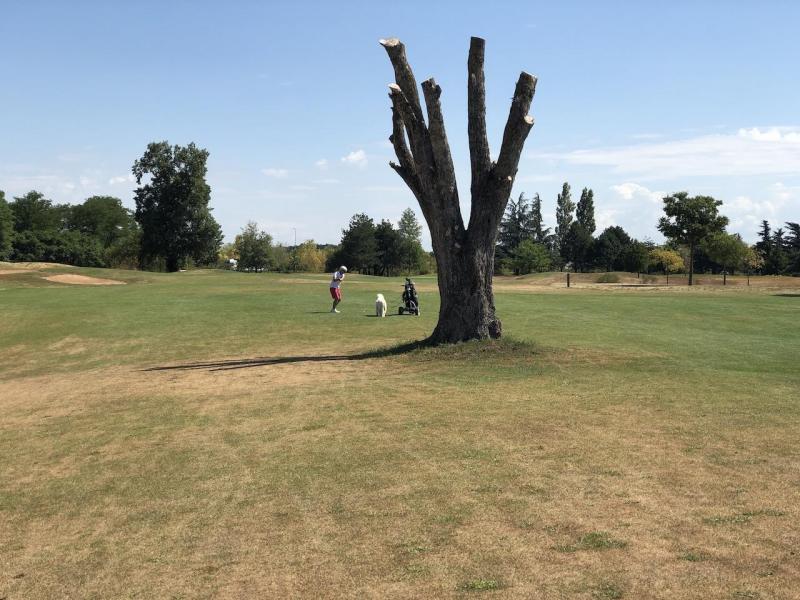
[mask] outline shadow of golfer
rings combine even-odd
[[[199,370],[220,371],[298,363],[317,362],[359,361],[394,356],[410,352],[426,346],[426,342],[423,340],[360,353],[352,354],[268,357],[200,362],[173,365],[150,367],[141,370],[146,372],[163,371]]]

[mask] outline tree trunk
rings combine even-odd
[[[437,266],[440,301],[439,321],[429,341],[435,344],[501,337],[502,326],[495,313],[492,285],[495,247],[499,225],[510,195],[524,143],[534,121],[527,113],[535,91],[536,78],[524,72],[519,76],[497,161],[491,161],[485,123],[484,56],[484,40],[472,37],[468,60],[468,133],[472,175],[470,220],[465,228],[461,213],[454,169],[440,105],[441,89],[432,78],[422,83],[428,121],[424,117],[414,76],[406,58],[404,45],[397,39],[381,40],[394,68],[396,83],[390,85],[393,131],[390,136],[399,164],[389,163],[416,197],[429,227]]]
[[[689,287],[693,285],[694,258],[694,245],[692,242],[690,246],[689,273],[688,282]]]
[[[447,343],[477,339],[500,338],[502,330],[502,325],[495,312],[492,284],[494,261],[494,244],[487,248],[476,246],[467,242],[459,248],[454,248],[450,251],[442,250],[436,253],[438,272],[438,282],[441,298],[438,323],[430,339],[433,344]]]

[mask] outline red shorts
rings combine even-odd
[[[335,300],[341,301],[341,292],[340,288],[329,288],[330,290],[331,297]]]

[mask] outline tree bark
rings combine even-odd
[[[694,243],[690,243],[690,251],[689,270],[688,285],[691,286],[693,285],[694,259],[694,251],[695,247]]]
[[[432,78],[421,83],[429,121],[426,125],[413,72],[408,64],[403,44],[398,39],[380,40],[394,68],[395,82],[389,86],[392,105],[393,132],[390,138],[399,164],[390,163],[417,199],[430,230],[437,266],[440,303],[439,321],[429,341],[435,344],[501,337],[502,325],[496,314],[492,286],[495,247],[500,222],[510,195],[524,143],[534,121],[527,113],[535,92],[536,78],[525,72],[521,73],[514,94],[497,162],[491,161],[485,123],[484,40],[472,37],[468,61],[468,130],[472,177],[470,219],[466,228],[461,214],[455,174],[440,104],[441,89]]]

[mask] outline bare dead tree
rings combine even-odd
[[[496,315],[492,287],[495,247],[500,222],[510,195],[524,143],[533,124],[533,118],[527,114],[535,92],[536,78],[525,72],[521,73],[517,82],[497,161],[491,160],[485,122],[484,39],[472,37],[468,57],[468,133],[471,164],[471,206],[469,222],[465,229],[461,212],[454,169],[440,104],[441,89],[432,78],[421,83],[428,119],[426,123],[420,103],[415,77],[407,61],[404,45],[396,38],[379,41],[387,52],[395,72],[395,83],[389,85],[392,108],[393,133],[390,137],[399,164],[390,163],[416,197],[430,230],[437,267],[441,301],[438,323],[429,341],[435,344],[501,337],[502,325]]]

